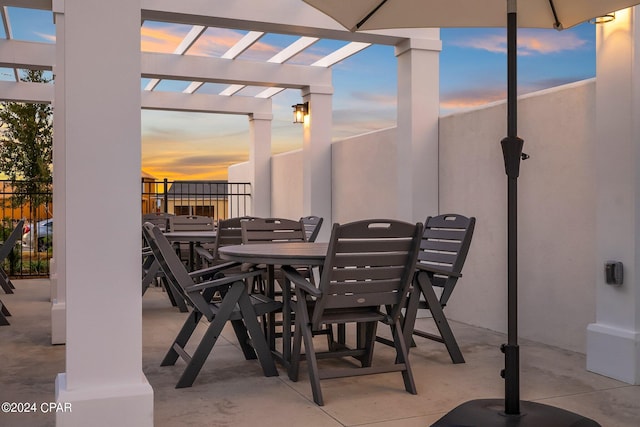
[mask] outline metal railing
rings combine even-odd
[[[17,193],[9,180],[0,180],[0,241],[4,241],[15,227],[19,220],[24,219],[23,235],[12,252],[3,263],[2,267],[10,277],[26,278],[31,277],[48,277],[50,268],[50,259],[52,255],[51,228],[46,223],[52,216],[52,205],[48,202],[34,208],[27,202],[15,205],[15,199],[30,199],[27,194]],[[52,200],[52,193],[48,191],[33,195],[35,199],[44,200]]]
[[[212,217],[216,222],[221,219],[248,215],[251,210],[251,184],[244,182],[235,183],[224,181],[184,181],[180,180],[170,181],[166,179],[161,181],[142,178],[141,182],[142,208],[142,213],[162,212],[177,215],[200,215]]]
[[[216,221],[230,217],[250,215],[251,210],[251,183],[232,183],[225,181],[188,181],[152,180],[143,178],[141,187],[142,213],[161,212],[210,216]],[[52,217],[52,203],[46,203],[33,210],[27,203],[15,207],[13,203],[17,194],[9,180],[0,180],[0,241],[4,241],[21,218],[25,220],[24,234],[2,267],[11,277],[23,278],[34,277],[48,277],[50,270],[50,260],[53,254],[52,235],[53,222]],[[52,193],[39,194],[40,199],[52,200]]]

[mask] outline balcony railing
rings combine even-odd
[[[232,183],[225,181],[188,181],[152,180],[143,178],[141,184],[142,213],[161,212],[210,216],[216,221],[230,217],[249,215],[251,211],[251,183]],[[0,180],[0,241],[4,241],[20,219],[26,220],[23,237],[2,267],[12,277],[49,277],[50,261],[52,255],[53,222],[52,217],[53,208],[51,202],[45,203],[32,210],[28,202],[14,207],[16,193],[9,180]],[[52,193],[38,194],[40,200],[52,200]]]

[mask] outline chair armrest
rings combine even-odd
[[[288,278],[294,285],[294,286],[303,290],[307,293],[315,297],[319,297],[322,296],[322,292],[307,280],[295,269],[289,266],[283,266],[281,269],[287,279]]]
[[[207,275],[211,275],[223,271],[223,270],[241,265],[241,263],[232,261],[221,264],[218,264],[213,266],[202,269],[196,270],[188,273],[191,278],[198,278]]]
[[[187,293],[198,292],[205,289],[218,287],[223,285],[227,285],[234,282],[241,281],[247,278],[259,275],[264,271],[256,270],[247,273],[235,274],[231,276],[222,277],[220,278],[185,287],[185,290]]]
[[[435,274],[448,276],[455,277],[462,277],[462,273],[457,273],[440,269],[437,268],[437,266],[430,265],[417,263],[416,268],[417,272],[421,271]]]
[[[195,253],[196,251],[197,255],[209,262],[213,262],[214,260],[213,255],[205,248],[201,246],[196,246],[195,249]]]

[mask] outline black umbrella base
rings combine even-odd
[[[520,415],[505,415],[504,410],[505,403],[504,399],[480,399],[466,402],[455,408],[430,427],[551,427],[602,427],[598,423],[575,413],[551,406],[525,401],[520,401]]]

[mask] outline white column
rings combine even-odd
[[[56,401],[71,410],[56,413],[56,426],[153,426],[153,391],[142,371],[142,310],[140,286],[140,169],[141,163],[140,126],[140,1],[128,0],[67,0],[53,2],[57,25],[62,26],[63,42],[58,45],[56,85],[63,83],[56,91],[56,108],[65,110],[57,119],[56,125],[62,126],[64,139],[62,151],[55,154],[55,162],[62,156],[63,168],[56,166],[56,184],[63,183],[53,191],[65,193],[55,201],[63,203],[56,208],[56,232],[57,249],[64,251],[56,263],[59,286],[66,286],[66,367],[56,380]]]
[[[250,142],[249,161],[251,173],[252,195],[252,209],[253,215],[261,217],[267,217],[271,216],[271,136],[272,114],[255,113],[249,116],[250,124]]]
[[[332,105],[333,88],[324,86],[311,86],[302,90],[303,102],[309,102],[309,112],[304,121],[303,142],[303,209],[304,215],[315,215],[323,218],[323,225],[317,239],[319,241],[328,241],[332,225],[332,162],[331,155]]]
[[[412,221],[424,221],[428,215],[438,214],[438,131],[439,107],[439,54],[442,45],[439,39],[439,30],[434,30],[434,39],[408,39],[396,46],[395,52],[398,64],[397,123],[397,219]]]
[[[66,228],[66,186],[65,182],[66,152],[65,146],[66,124],[64,103],[65,97],[65,65],[64,61],[65,43],[65,34],[64,15],[55,10],[54,17],[56,28],[56,56],[53,71],[55,76],[53,108],[54,122],[53,149],[53,215],[55,222],[53,249],[54,258],[51,259],[50,268],[51,294],[51,344],[64,344],[66,340],[66,271],[64,267],[66,263],[66,241],[64,237]],[[59,2],[54,4],[59,8]]]
[[[587,369],[631,384],[640,384],[640,277],[637,273],[640,266],[640,122],[637,118],[640,113],[640,55],[636,54],[636,42],[640,41],[640,29],[636,22],[638,8],[617,12],[614,22],[596,26],[597,63],[596,68],[596,128],[597,138],[595,152],[597,180],[596,253],[596,322],[587,327]],[[605,283],[604,264],[610,260],[623,262],[624,283],[618,287]]]

